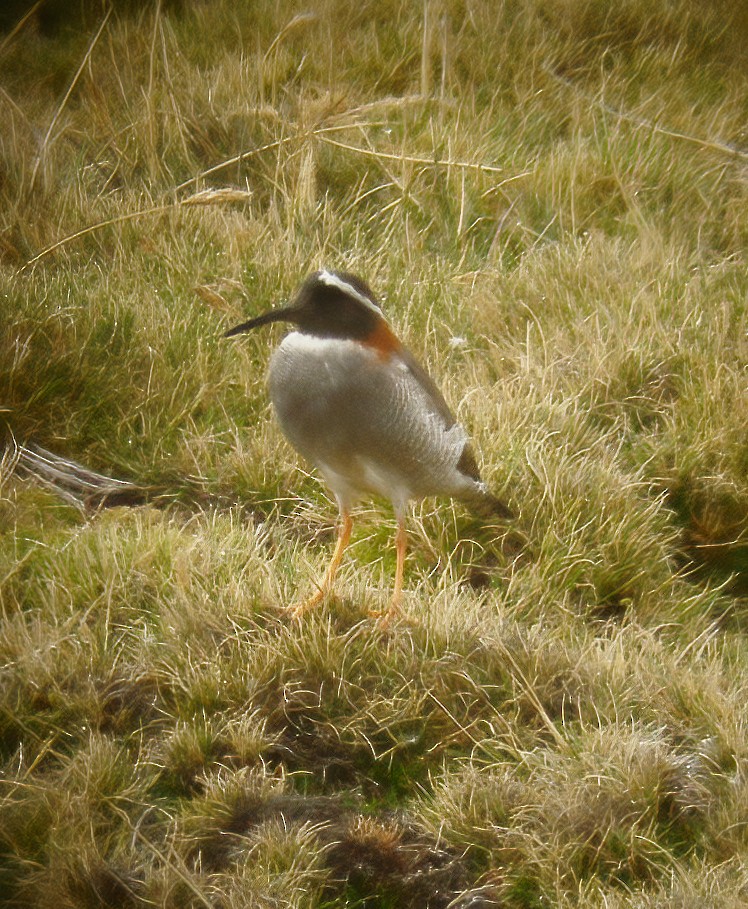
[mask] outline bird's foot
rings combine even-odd
[[[386,610],[369,610],[368,614],[370,618],[376,619],[376,625],[381,630],[386,630],[394,620],[415,626],[418,622],[405,614],[402,609],[399,601],[393,600]]]
[[[324,599],[327,591],[320,589],[315,594],[303,601],[287,608],[288,612],[293,619],[300,619],[306,613],[311,610],[317,608]]]

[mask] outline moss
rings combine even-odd
[[[2,43],[4,141],[0,150],[0,418],[6,453],[0,462],[0,749],[3,763],[0,888],[18,905],[286,905],[584,907],[727,904],[744,888],[745,710],[746,320],[743,53],[736,5],[677,2],[460,4],[320,3],[306,16],[285,0],[268,7],[214,4],[117,4],[96,42],[101,4],[78,4],[81,16],[50,32],[43,5]],[[402,617],[383,631],[368,614],[388,601],[394,568],[393,521],[387,502],[360,511],[336,589],[316,611],[294,622],[286,608],[315,588],[335,544],[335,504],[279,434],[263,379],[275,336],[221,341],[228,325],[291,296],[306,273],[321,266],[350,270],[369,279],[397,329],[435,378],[471,435],[484,477],[518,516],[509,526],[484,521],[442,500],[422,503],[411,519]],[[13,437],[135,485],[144,495],[115,503],[81,493],[82,507],[71,507],[14,455]],[[208,204],[183,204],[195,189],[233,188]]]

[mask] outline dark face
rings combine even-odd
[[[295,301],[290,308],[294,315],[292,320],[302,332],[321,337],[334,337],[360,339],[367,337],[376,327],[382,316],[345,290],[345,285],[349,285],[360,296],[369,300],[376,306],[372,292],[364,282],[352,275],[342,273],[336,276],[344,286],[322,282],[317,274],[313,275],[304,282]]]
[[[293,303],[286,307],[271,310],[226,332],[226,338],[274,321],[287,321],[297,326],[300,331],[314,336],[354,339],[362,339],[369,336],[383,317],[369,287],[360,279],[348,273],[338,273],[316,272],[305,281]]]

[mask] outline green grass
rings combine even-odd
[[[109,18],[93,3],[56,19],[54,2],[23,23],[4,12],[0,45],[0,424],[5,448],[0,470],[0,902],[11,907],[433,907],[644,909],[743,905],[748,887],[748,649],[747,165],[748,20],[728,2],[584,2],[315,4],[309,16],[293,4],[216,3],[116,4]],[[415,506],[406,572],[405,621],[379,631],[367,614],[387,604],[394,568],[392,515],[379,503],[361,506],[334,598],[297,623],[283,609],[311,591],[331,553],[335,507],[283,439],[269,409],[263,374],[277,328],[230,343],[220,336],[231,324],[289,297],[307,273],[322,266],[362,273],[474,437],[485,477],[519,515],[509,528],[486,524],[445,500]],[[158,491],[151,505],[79,508],[25,472],[12,439]]]

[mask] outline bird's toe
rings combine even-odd
[[[317,608],[323,600],[325,596],[325,590],[319,590],[313,595],[305,600],[286,608],[291,617],[298,620],[305,614],[311,610]]]

